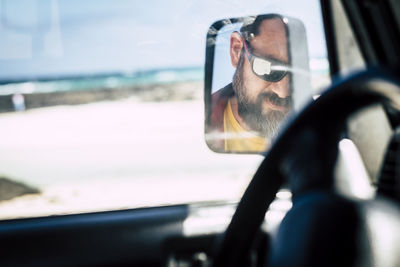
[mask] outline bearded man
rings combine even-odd
[[[282,19],[276,15],[257,16],[253,22],[245,25],[238,31],[233,32],[230,37],[230,57],[232,66],[236,68],[232,83],[214,93],[212,97],[211,125],[209,130],[223,134],[223,138],[218,139],[212,144],[212,148],[220,151],[231,152],[260,152],[266,149],[276,134],[282,121],[292,108],[292,101],[289,70],[290,66],[287,41],[287,30]]]

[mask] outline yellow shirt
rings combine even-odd
[[[257,135],[242,128],[242,127],[235,118],[233,114],[230,99],[224,111],[224,117],[223,124],[224,122],[225,144],[225,151],[240,152],[260,152],[264,151],[267,147],[267,143],[265,139]]]

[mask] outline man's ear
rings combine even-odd
[[[233,67],[236,68],[239,62],[240,56],[243,46],[243,39],[241,35],[236,31],[232,33],[230,39],[230,52],[231,62]]]

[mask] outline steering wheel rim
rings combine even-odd
[[[231,221],[220,242],[213,266],[245,266],[247,256],[250,251],[253,241],[265,217],[266,212],[274,199],[276,194],[286,180],[281,170],[281,163],[289,148],[289,139],[308,126],[319,132],[328,128],[342,129],[345,125],[346,120],[350,115],[363,108],[376,103],[380,103],[400,110],[400,92],[399,81],[389,73],[377,68],[373,68],[354,75],[333,85],[318,98],[307,106],[295,117],[287,125],[271,148],[265,153],[265,157],[252,179],[236,209]],[[339,102],[341,109],[336,109]],[[265,179],[267,172],[270,179]],[[329,138],[339,138],[333,135]],[[338,133],[332,130],[332,134]]]

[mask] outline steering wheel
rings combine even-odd
[[[288,125],[279,136],[274,144],[265,154],[265,158],[259,167],[244,194],[229,225],[220,242],[218,252],[214,260],[213,266],[246,266],[247,259],[253,242],[265,217],[265,214],[279,189],[288,181],[287,177],[290,172],[284,165],[291,156],[289,152],[293,150],[293,139],[305,130],[313,131],[317,135],[323,138],[324,150],[330,151],[327,159],[331,161],[331,165],[334,166],[337,153],[337,147],[341,132],[344,128],[347,118],[355,112],[372,104],[379,103],[400,110],[400,84],[393,75],[380,69],[370,69],[352,76],[347,79],[334,84],[317,99],[301,111]],[[309,164],[304,168],[314,168],[313,164]],[[330,179],[329,175],[320,179]]]

